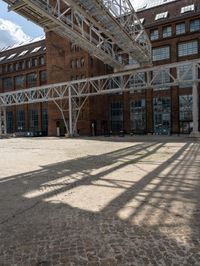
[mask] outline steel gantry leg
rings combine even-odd
[[[71,91],[71,87],[69,87],[68,93],[69,99],[68,97],[69,105],[69,137],[72,137],[73,135],[73,123],[72,110],[73,112],[72,107],[72,98]]]
[[[193,130],[190,135],[192,137],[200,137],[199,126],[199,102],[198,87],[198,83],[196,82],[194,82],[192,90],[193,104]]]
[[[6,108],[4,107],[0,107],[0,137],[3,136],[5,136],[7,134],[7,130],[6,115]]]
[[[192,90],[193,106],[193,110],[192,108],[193,114],[193,130],[190,135],[192,137],[200,137],[199,126],[199,100],[198,87],[198,83],[197,79],[198,75],[198,70],[194,64],[193,65],[193,85]]]
[[[88,98],[88,96],[84,97],[74,98],[72,95],[72,89],[70,86],[68,89],[68,96],[66,101],[66,99],[60,100],[53,100],[53,101],[58,108],[61,113],[62,118],[66,129],[66,136],[68,137],[72,137],[77,136],[77,125],[80,114],[81,111]]]

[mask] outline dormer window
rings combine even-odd
[[[0,57],[0,62],[4,60],[6,57],[7,56],[4,56]]]
[[[161,13],[160,13],[156,15],[155,20],[159,20],[162,19],[167,18],[168,15],[168,11],[165,12]]]
[[[189,5],[181,8],[181,14],[194,11],[195,9],[194,4],[190,5]]]
[[[27,54],[28,50],[25,50],[21,52],[18,56],[18,57],[23,56],[26,54]]]
[[[13,59],[16,55],[16,53],[12,54],[6,59]]]
[[[35,47],[31,52],[31,53],[35,53],[39,51],[41,49],[41,45],[40,47]]]

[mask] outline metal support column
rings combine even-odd
[[[200,137],[199,126],[199,97],[198,90],[197,73],[197,69],[195,65],[193,65],[193,85],[192,89],[193,105],[193,130],[190,135],[192,137]]]
[[[71,87],[69,87],[68,91],[68,95],[69,99],[68,97],[69,105],[69,136],[72,137],[73,135],[73,123],[72,118],[73,120],[72,115],[72,98],[71,91]]]
[[[6,108],[4,107],[5,108],[0,107],[0,136],[6,135],[7,134],[7,130],[6,115]]]
[[[2,119],[2,109],[0,107],[0,138],[2,135],[3,128]]]

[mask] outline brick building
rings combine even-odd
[[[151,132],[158,134],[183,133],[190,133],[192,126],[192,91],[191,84],[184,84],[180,86],[141,90],[120,94],[90,97],[84,106],[78,124],[78,131],[84,135],[104,134],[111,131],[117,133],[122,130],[141,134]],[[43,85],[47,82],[50,84],[60,82],[102,75],[112,72],[112,69],[73,44],[52,32],[47,32],[45,40],[31,42],[25,45],[5,49],[0,52],[0,92],[14,90]],[[153,65],[159,65],[176,62],[199,58],[200,52],[200,2],[196,0],[165,0],[150,3],[137,10],[137,14],[145,28],[152,42],[152,57]],[[19,131],[42,131],[46,134],[57,135],[57,127],[59,127],[61,136],[65,133],[64,125],[60,112],[53,102],[39,104],[20,106],[7,110],[7,127],[9,133]],[[161,80],[166,80],[170,77],[164,73],[153,81],[158,85]],[[180,73],[185,68],[181,66]],[[190,70],[186,75],[191,75]],[[131,65],[131,57],[129,60]]]
[[[34,40],[25,44],[11,46],[1,50],[0,57],[0,73],[1,77],[0,82],[0,92],[6,92],[14,90],[21,90],[25,88],[29,88],[37,86],[45,85],[47,83],[46,66],[46,47],[44,38],[41,38],[41,40]],[[48,107],[46,103],[41,103],[39,104],[25,105],[21,106],[11,107],[7,109],[7,131],[8,133],[29,131],[33,132],[38,131],[42,131],[47,135],[48,127],[47,115],[48,113]]]

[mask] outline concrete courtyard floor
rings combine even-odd
[[[28,138],[0,139],[0,266],[5,265],[35,265],[103,265],[136,265],[140,266],[147,265],[200,265],[200,142],[186,137],[175,137],[140,136],[130,137],[62,139],[56,138]]]

